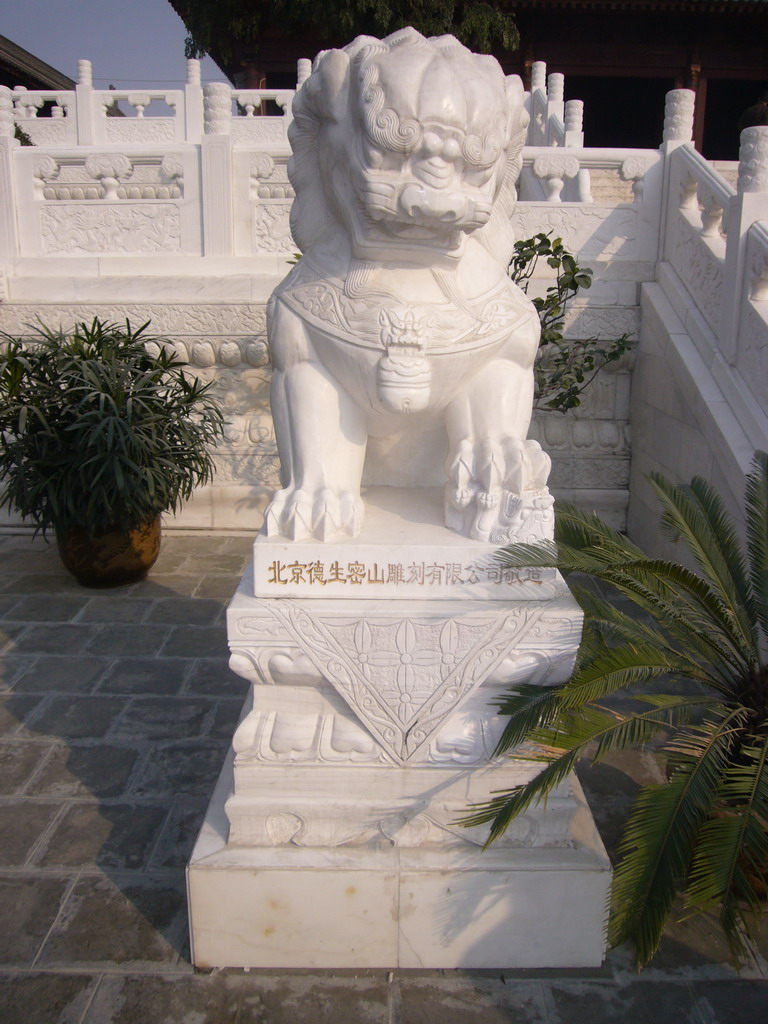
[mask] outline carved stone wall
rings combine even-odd
[[[0,303],[0,330],[15,336],[29,335],[38,317],[51,326],[68,326],[98,317],[117,323],[129,319],[135,326],[151,320],[150,334],[164,337],[199,377],[215,381],[215,391],[224,409],[228,424],[225,439],[216,453],[217,474],[213,484],[199,493],[183,510],[176,524],[181,527],[257,530],[265,501],[278,484],[278,461],[269,403],[270,366],[266,335],[266,310],[264,302],[116,302]],[[616,372],[602,372],[585,395],[581,407],[569,413],[536,412],[531,433],[551,455],[553,462],[551,483],[554,495],[578,501],[603,514],[617,527],[625,526],[630,455],[628,419],[630,368],[620,364]],[[615,334],[637,328],[637,308],[581,308],[572,315],[580,333]]]

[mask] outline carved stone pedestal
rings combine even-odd
[[[344,544],[293,543],[285,558],[263,537],[256,542],[256,586],[262,590],[272,565],[272,579],[298,577],[295,586],[316,587],[321,597],[256,597],[250,569],[227,610],[232,667],[254,684],[189,868],[189,900],[194,963],[202,967],[504,967],[587,966],[600,964],[604,949],[603,916],[611,869],[576,778],[568,779],[546,805],[518,818],[488,851],[481,850],[486,832],[457,824],[473,805],[532,776],[538,768],[533,762],[489,761],[503,724],[490,702],[513,682],[552,683],[568,678],[580,637],[582,614],[559,576],[482,576],[492,549],[450,534],[453,554],[432,558],[445,538],[435,526],[432,548],[387,545],[370,550],[365,536]],[[398,599],[396,586],[433,579],[439,600]],[[463,588],[480,586],[499,600],[468,599]],[[372,598],[376,585],[389,599]]]

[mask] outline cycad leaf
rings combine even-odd
[[[744,952],[742,931],[750,931],[749,915],[761,914],[765,895],[758,890],[760,883],[765,884],[768,871],[768,745],[762,736],[759,741],[741,747],[737,759],[725,768],[719,795],[720,813],[706,822],[700,833],[685,895],[685,906],[694,912],[700,912],[722,904],[721,921],[734,953],[738,955]]]
[[[661,725],[677,723],[681,715],[687,717],[690,706],[690,698],[670,697],[664,706],[625,715],[600,707],[591,707],[562,713],[555,726],[534,731],[528,738],[539,747],[537,753],[519,752],[516,756],[519,761],[539,760],[545,764],[544,769],[528,782],[505,793],[496,794],[488,802],[476,805],[472,812],[460,820],[460,825],[471,826],[492,823],[486,846],[503,834],[511,821],[533,804],[546,803],[546,799],[573,769],[578,760],[591,750],[590,759],[597,760],[614,750],[650,741]]]
[[[676,741],[675,749],[684,756],[669,782],[644,787],[636,800],[619,847],[620,861],[615,871],[612,894],[613,912],[609,928],[609,941],[612,946],[629,940],[639,966],[648,961],[657,949],[675,898],[684,884],[699,832],[715,805],[723,771],[730,754],[732,733],[744,717],[740,708],[721,718],[714,718],[699,729],[691,729]]]
[[[753,468],[747,478],[745,500],[747,543],[750,566],[750,576],[757,617],[762,629],[764,641],[768,644],[768,454],[763,451],[757,451],[754,457]]]
[[[734,631],[738,630],[738,639],[742,647],[752,649],[756,646],[751,603],[745,581],[746,569],[736,540],[734,527],[719,497],[701,478],[694,478],[690,486],[673,484],[657,474],[649,475],[649,482],[662,503],[663,511],[660,522],[663,530],[673,539],[682,539],[695,561],[702,575],[732,617]],[[735,562],[732,567],[727,560],[728,555],[733,555]]]
[[[509,719],[494,751],[494,757],[499,756],[518,746],[535,730],[550,725],[560,711],[560,687],[542,687],[531,685],[521,686],[516,691],[494,701],[500,715],[508,715]]]
[[[695,672],[697,666],[688,659],[646,643],[637,643],[598,650],[593,657],[589,651],[580,654],[579,661],[571,678],[561,691],[560,703],[564,710],[602,699],[628,686],[676,674],[690,679],[701,675]]]

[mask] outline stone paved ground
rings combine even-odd
[[[61,570],[55,549],[36,538],[0,535],[0,1024],[332,1024],[503,1024],[587,1024],[677,1021],[693,1024],[757,1024],[768,1019],[768,966],[762,957],[740,976],[727,964],[727,952],[714,924],[706,919],[673,926],[654,964],[637,977],[624,950],[615,951],[601,969],[570,971],[270,971],[196,973],[189,962],[183,872],[244,698],[245,683],[227,669],[224,609],[247,559],[251,540],[242,536],[171,535],[149,580],[130,588],[104,592],[83,590]],[[602,767],[584,780],[608,848],[614,847],[622,814],[649,765],[639,756]]]

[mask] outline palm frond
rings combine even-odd
[[[545,764],[543,770],[529,781],[506,792],[496,794],[489,801],[476,805],[471,813],[458,821],[461,825],[470,826],[492,823],[486,846],[503,833],[514,818],[523,813],[533,804],[545,803],[548,797],[573,769],[579,759],[600,760],[610,752],[650,741],[662,726],[678,724],[690,715],[690,699],[671,696],[661,705],[627,715],[597,705],[563,712],[555,725],[534,730],[527,738],[537,746],[535,755],[528,751],[519,753],[518,758],[523,761],[539,760]]]
[[[747,544],[750,567],[750,576],[757,617],[762,631],[764,643],[768,646],[768,453],[758,450],[754,455],[753,468],[747,478],[745,497]]]
[[[684,884],[700,830],[715,806],[723,770],[728,762],[733,731],[743,719],[743,709],[736,709],[722,717],[714,715],[703,727],[688,727],[684,738],[679,736],[675,740],[677,752],[685,756],[668,782],[644,786],[636,800],[619,847],[620,861],[615,871],[612,893],[613,911],[609,926],[609,942],[612,947],[626,941],[632,945],[638,966],[650,959],[658,947],[676,895]]]
[[[486,803],[477,805],[472,812],[459,820],[459,824],[469,827],[487,824],[491,825],[485,846],[489,845],[505,832],[512,820],[522,814],[533,804],[546,804],[547,799],[551,794],[567,777],[573,770],[579,755],[577,750],[567,751],[551,761],[527,783],[514,788],[508,792],[494,796]]]
[[[675,485],[653,472],[649,477],[649,482],[664,507],[660,521],[661,528],[673,540],[682,539],[695,561],[703,577],[720,600],[732,619],[734,632],[738,631],[738,639],[742,646],[754,649],[756,643],[750,593],[746,583],[746,568],[735,535],[735,528],[719,497],[701,478],[695,478],[690,485]],[[734,564],[730,565],[726,559],[730,556],[735,558]]]
[[[749,934],[751,920],[764,910],[764,888],[768,879],[768,746],[763,735],[760,740],[740,747],[737,761],[728,765],[723,772],[718,800],[721,811],[705,823],[699,836],[685,894],[685,907],[695,914],[722,904],[721,921],[734,953],[738,956],[744,954],[743,931]]]
[[[573,584],[571,590],[584,612],[586,621],[580,654],[586,655],[588,651],[598,653],[598,644],[601,649],[624,643],[652,646],[656,650],[665,652],[669,658],[683,659],[688,666],[682,674],[695,676],[700,681],[729,693],[731,686],[723,686],[722,681],[712,670],[708,663],[713,654],[712,643],[698,644],[698,651],[692,652],[685,649],[690,645],[673,642],[675,636],[658,628],[648,616],[630,615],[610,601],[586,589]],[[715,648],[715,654],[725,658],[726,651]]]
[[[498,552],[498,561],[509,567],[557,567],[567,574],[578,572],[608,583],[648,614],[664,622],[666,627],[675,634],[682,647],[704,648],[702,657],[716,661],[723,679],[731,677],[733,660],[742,661],[742,673],[749,673],[752,663],[749,653],[755,649],[754,631],[746,631],[748,624],[734,614],[730,603],[696,574],[678,563],[649,558],[623,535],[607,526],[597,517],[566,503],[557,503],[556,544],[510,546]]]
[[[497,757],[520,745],[533,731],[545,727],[554,721],[560,710],[560,687],[542,687],[534,685],[519,685],[516,690],[497,699],[491,703],[497,707],[499,715],[510,716],[496,746],[493,757]]]
[[[646,643],[637,643],[601,649],[593,655],[589,648],[583,646],[572,678],[561,688],[560,705],[564,710],[602,699],[630,686],[665,678],[670,675],[705,680],[694,662]]]
[[[646,557],[642,550],[631,542],[625,535],[607,525],[596,514],[586,512],[577,506],[567,502],[556,502],[556,539],[559,543],[576,551],[592,548],[601,550],[609,560],[615,552],[620,561],[636,557],[642,558]]]

